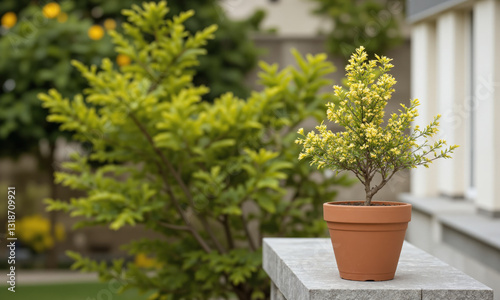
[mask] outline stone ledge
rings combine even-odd
[[[344,280],[339,277],[331,243],[329,239],[308,238],[265,238],[263,249],[263,267],[276,287],[271,289],[272,299],[307,300],[341,299],[346,300],[353,299],[360,300],[420,299],[493,300],[493,291],[481,283],[423,251],[405,242],[401,255],[396,277],[392,281],[374,282],[359,282]]]
[[[453,229],[490,246],[496,248],[500,251],[500,219],[496,218],[491,218],[477,213],[477,211],[473,203],[463,200],[454,200],[441,197],[419,197],[408,194],[401,194],[399,197],[401,201],[412,204],[413,209],[420,211],[436,218],[442,223]]]

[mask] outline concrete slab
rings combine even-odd
[[[330,240],[317,238],[265,238],[263,249],[263,267],[286,300],[319,300],[330,299],[357,300],[368,299],[373,300],[382,299],[386,300],[395,299],[460,299],[493,300],[493,291],[488,287],[438,259],[408,243],[404,244],[395,278],[391,281],[375,282],[360,282],[344,280],[339,276]]]

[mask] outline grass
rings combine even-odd
[[[67,283],[65,284],[24,285],[17,285],[15,294],[7,290],[8,286],[4,285],[0,285],[0,299],[5,300],[13,299],[18,300],[97,300],[146,300],[149,294],[140,294],[137,290],[131,289],[119,295],[115,292],[119,285],[120,284],[97,283]]]

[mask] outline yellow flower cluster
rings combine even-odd
[[[103,27],[99,25],[93,25],[89,28],[88,32],[88,36],[93,40],[99,40],[103,37],[105,33]]]
[[[60,5],[58,3],[54,2],[49,2],[51,3],[47,3],[42,9],[42,12],[45,17],[48,18],[57,18],[61,11]]]
[[[2,26],[8,29],[11,28],[16,25],[17,21],[17,15],[13,12],[8,12],[4,14],[1,19],[0,22]]]
[[[117,64],[120,66],[126,66],[130,64],[131,62],[131,58],[128,56],[124,54],[118,54],[116,60]]]
[[[20,240],[37,252],[43,252],[54,247],[54,240],[50,233],[51,227],[49,220],[37,214],[37,215],[28,216],[21,219],[16,223],[16,231]],[[55,231],[56,240],[63,240],[65,236],[64,228],[62,224],[56,224]]]
[[[387,73],[393,66],[388,57],[375,55],[376,59],[368,61],[368,56],[363,47],[359,47],[351,57],[345,69],[347,73],[347,89],[340,86],[334,86],[334,93],[339,102],[327,104],[327,119],[344,127],[346,131],[333,133],[323,124],[316,127],[317,133],[313,130],[304,135],[304,130],[300,129],[298,133],[302,136],[295,141],[304,147],[298,159],[311,158],[311,164],[316,164],[318,168],[327,167],[337,171],[350,170],[361,176],[377,170],[384,176],[392,171],[415,167],[419,165],[426,165],[434,159],[441,157],[449,157],[448,153],[452,153],[457,146],[452,146],[439,154],[435,151],[445,145],[445,141],[440,141],[432,145],[427,144],[427,140],[421,145],[417,145],[417,139],[422,137],[427,138],[433,136],[437,131],[439,115],[430,125],[423,129],[416,126],[411,134],[406,133],[418,114],[416,107],[420,104],[418,100],[412,100],[409,108],[403,105],[400,114],[392,114],[384,127],[384,110],[394,91],[393,87],[396,83],[394,77]],[[425,157],[431,153],[436,156],[432,159]]]
[[[104,29],[108,30],[113,30],[117,27],[116,22],[114,19],[109,18],[104,21],[103,26],[99,25],[93,25],[89,28],[88,33],[89,38],[93,40],[99,40],[103,38],[105,34],[105,30]],[[123,65],[127,65],[128,63],[121,64],[119,63],[124,61],[122,60],[118,60],[118,64],[122,66]]]
[[[105,20],[103,24],[105,29],[108,30],[114,30],[116,27],[116,21],[113,19],[108,18],[108,19]]]
[[[143,253],[140,253],[135,256],[134,262],[137,267],[142,268],[149,269],[155,267],[155,266],[158,267],[158,263],[156,260],[156,259],[148,257],[147,255]]]

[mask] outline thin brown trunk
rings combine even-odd
[[[373,194],[370,187],[371,181],[371,179],[368,173],[369,172],[366,172],[364,184],[365,184],[365,192],[366,196],[364,204],[366,206],[370,206],[372,197],[373,197]]]
[[[234,241],[232,235],[230,226],[229,222],[229,218],[228,215],[224,215],[222,221],[222,222],[226,236],[227,241],[229,250],[230,249],[234,249]]]
[[[365,206],[369,206],[371,205],[371,201],[373,196],[371,193],[372,192],[368,192],[366,195],[365,201],[364,204]]]

